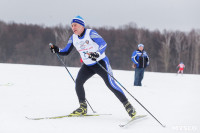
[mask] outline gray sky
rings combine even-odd
[[[144,27],[148,29],[153,30],[158,29],[162,31],[163,29],[172,30],[190,31],[193,28],[200,29],[200,0],[97,0],[34,0],[0,0],[0,20],[7,22],[13,22],[31,24],[36,24],[48,26],[53,26],[61,24],[63,25],[70,24],[72,18],[78,15],[82,16],[85,20],[87,26],[88,25],[97,27],[106,26],[112,26],[116,28],[120,26],[134,22],[140,27]]]

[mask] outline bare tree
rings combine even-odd
[[[177,60],[179,62],[181,62],[181,54],[183,45],[182,40],[183,42],[184,36],[185,34],[183,32],[177,31],[174,33],[175,43],[175,47],[178,55]]]
[[[56,28],[55,28],[54,32],[56,40],[56,46],[57,44],[60,48],[64,48],[67,44],[69,39],[72,34],[71,29],[69,26],[66,26],[65,28],[61,26],[60,26]],[[80,66],[80,62],[78,61],[80,58],[80,57],[76,51],[74,47],[73,49],[68,56],[64,56],[63,59],[65,63],[69,66]]]
[[[194,64],[193,69],[193,73],[199,73],[200,70],[198,69],[200,69],[199,64],[200,66],[199,60],[200,62],[200,31],[195,31],[196,35],[195,33],[195,37],[194,40],[195,38],[194,43],[194,58],[193,62]]]
[[[95,30],[103,37],[108,44],[106,51],[106,55],[111,59],[110,62],[114,69],[120,69],[129,70],[131,65],[131,55],[136,48],[137,50],[137,44],[142,42],[145,46],[145,49],[150,57],[150,66],[146,69],[149,71],[164,72],[173,72],[178,62],[183,61],[186,66],[185,72],[199,74],[200,72],[200,30],[191,30],[191,32],[187,33],[179,31],[169,31],[165,30],[161,33],[160,31],[150,31],[144,28],[138,28],[136,24],[131,23],[118,29],[111,27],[110,29],[109,27],[93,28]],[[0,21],[0,61],[6,63],[6,62],[13,63],[33,64],[52,65],[62,65],[57,59],[57,57],[49,51],[48,43],[51,42],[62,48],[66,46],[71,35],[73,34],[70,26],[63,27],[62,25],[55,27],[51,28],[34,25],[18,24],[14,23],[8,24]],[[78,53],[75,48],[74,48],[68,56],[62,57],[65,62],[68,66],[78,67],[81,65],[80,61],[80,57]]]
[[[200,62],[199,64],[200,54],[199,50],[200,48],[200,32],[198,31],[192,30],[188,35],[188,48],[189,46],[188,50],[189,64],[188,62],[189,66],[189,71],[187,72],[192,73],[199,73],[199,66]]]
[[[170,44],[173,33],[171,32],[167,32],[165,29],[163,34],[164,36],[164,41],[162,43],[162,48],[159,53],[161,56],[163,60],[165,72],[167,72],[169,68],[170,58]]]
[[[142,30],[137,30],[136,34],[137,36],[136,40],[137,44],[141,43],[143,39],[143,37]]]

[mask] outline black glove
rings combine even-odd
[[[51,45],[50,49],[52,53],[58,53],[59,52],[59,48],[55,45]]]
[[[96,52],[90,52],[89,54],[89,58],[91,58],[91,60],[96,61],[96,60],[99,56],[100,55]]]

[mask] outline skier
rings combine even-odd
[[[185,66],[182,61],[177,67],[178,69],[179,67],[179,69],[177,73],[178,74],[181,72],[183,75],[183,71],[185,67]]]
[[[85,95],[85,91],[83,86],[86,81],[95,74],[98,74],[104,81],[107,86],[116,96],[123,104],[130,117],[133,118],[136,114],[135,108],[129,102],[121,88],[117,85],[112,77],[99,66],[96,62],[97,61],[111,74],[112,74],[112,70],[109,61],[108,57],[105,54],[105,50],[107,46],[107,44],[101,36],[94,30],[85,28],[85,23],[83,18],[79,16],[74,17],[71,22],[71,27],[74,34],[70,37],[68,42],[65,48],[61,49],[58,46],[54,45],[50,48],[52,53],[56,53],[60,55],[68,55],[73,48],[75,47],[79,53],[81,57],[83,62],[81,67],[78,73],[75,84],[76,94],[77,94],[80,105],[81,106],[74,111],[69,115],[75,116],[78,115],[85,115],[87,112],[87,105]]]
[[[132,59],[133,63],[134,63],[132,67],[135,68],[135,75],[134,86],[142,86],[141,82],[144,76],[144,73],[145,69],[149,64],[149,58],[146,51],[144,51],[144,45],[142,44],[138,44],[138,50],[135,50],[132,55]]]

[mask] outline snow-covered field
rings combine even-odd
[[[155,120],[129,95],[125,92],[126,96],[136,109],[138,114],[148,114],[147,118],[136,121],[126,128],[122,128],[117,125],[122,124],[130,119],[123,106],[106,86],[103,81],[98,75],[94,75],[91,79],[86,82],[85,87],[87,99],[97,113],[103,113],[113,114],[108,116],[76,118],[68,118],[49,120],[29,120],[24,117],[41,117],[63,115],[70,113],[79,106],[77,97],[74,88],[74,83],[68,74],[64,67],[27,65],[9,64],[0,64],[0,133],[76,133],[80,132],[85,133],[111,132],[116,133],[146,133],[169,133],[196,132],[200,133],[200,75],[189,75],[191,74],[178,75],[170,73],[163,73],[145,72],[143,83],[144,87],[134,87],[133,84],[134,71],[129,71],[113,70],[114,75],[117,80],[137,99],[163,124],[167,126],[164,128]],[[75,78],[79,69],[80,68],[69,68],[69,70]],[[87,112],[92,113],[91,109],[89,107]],[[11,85],[5,86],[6,83],[12,83]]]

